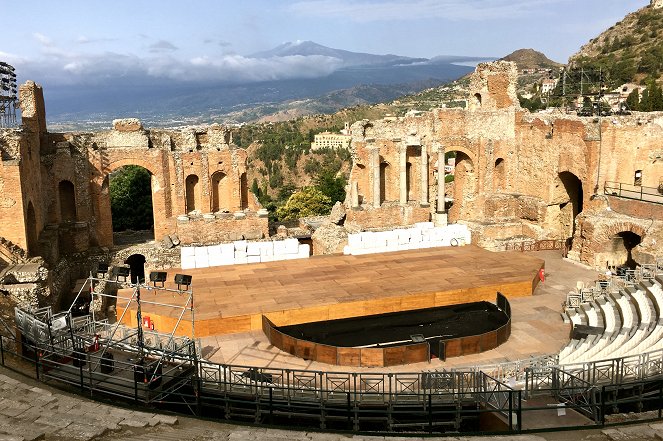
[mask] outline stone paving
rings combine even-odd
[[[663,440],[663,423],[643,424],[583,431],[546,433],[536,435],[460,437],[409,437],[291,431],[251,426],[243,426],[185,417],[159,414],[99,403],[77,395],[73,395],[0,367],[0,441],[19,441],[36,440],[57,441],[73,440],[126,441],[210,441],[214,440],[231,441],[346,441],[421,441],[429,439],[456,441],[565,441],[573,440],[592,441],[612,441]]]

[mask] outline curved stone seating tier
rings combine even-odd
[[[614,301],[617,305],[619,314],[620,314],[622,324],[621,325],[622,329],[626,328],[627,329],[634,327],[636,317],[634,317],[632,305],[632,301],[630,296],[624,292],[620,292],[618,293],[612,293],[610,294]]]
[[[599,315],[597,311],[592,303],[586,303],[581,306],[582,310],[583,308],[584,313],[587,318],[587,323],[589,326],[596,327],[600,326]]]
[[[628,351],[625,355],[636,355],[651,351],[663,347],[663,343],[661,340],[663,337],[663,319],[659,319],[655,324],[653,328],[647,336],[637,345]]]
[[[636,355],[654,350],[663,350],[663,318],[660,314],[663,310],[663,290],[662,281],[659,275],[653,282],[643,282],[638,286],[621,289],[620,292],[613,292],[603,298],[596,299],[596,304],[585,303],[579,308],[569,311],[570,320],[574,325],[585,323],[595,327],[600,318],[603,318],[604,332],[600,335],[592,336],[579,340],[572,340],[559,352],[559,365],[598,361]]]
[[[656,321],[657,317],[654,320],[655,310],[654,312],[647,294],[642,287],[629,287],[624,289],[625,294],[626,293],[634,300],[633,305],[634,306],[638,315],[640,323],[648,324]]]
[[[618,317],[618,313],[615,306],[611,302],[599,298],[598,303],[602,310],[605,318],[605,328],[603,334],[590,346],[584,351],[575,353],[571,356],[564,360],[560,359],[560,364],[578,362],[591,360],[597,353],[601,351],[610,343],[613,336],[621,328],[616,325],[621,322]]]

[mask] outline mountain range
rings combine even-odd
[[[307,100],[307,108],[303,114],[332,112],[346,106],[390,101],[400,96],[413,93],[459,78],[472,70],[468,64],[495,58],[482,58],[447,55],[428,59],[391,55],[379,55],[353,52],[326,47],[310,41],[286,43],[267,51],[256,53],[248,57],[254,59],[270,59],[319,56],[337,60],[340,67],[327,75],[310,78],[291,78],[233,84],[210,81],[203,83],[170,81],[138,86],[127,83],[107,87],[93,86],[67,86],[49,87],[44,90],[49,124],[57,130],[92,129],[107,127],[112,119],[123,117],[139,117],[149,126],[162,126],[216,122],[225,123],[239,123],[253,121],[265,116],[291,108],[293,102]]]

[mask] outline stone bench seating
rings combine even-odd
[[[650,325],[650,331],[640,342],[628,348],[624,348],[624,356],[636,355],[654,350],[657,348],[663,337],[663,319],[660,319],[652,325]]]
[[[605,327],[603,334],[599,336],[600,338],[595,340],[592,345],[583,346],[579,345],[577,347],[578,350],[570,351],[568,355],[564,357],[560,356],[560,364],[566,364],[585,361],[590,359],[597,353],[605,348],[610,342],[613,337],[619,330],[617,324],[620,323],[615,305],[604,299],[598,299],[596,302],[601,309]]]
[[[594,327],[598,327],[603,323],[600,323],[599,316],[597,309],[593,303],[585,303],[581,305],[581,308],[584,312],[584,314],[587,318],[587,325]]]
[[[592,302],[582,304],[580,308],[576,308],[566,311],[570,318],[570,322],[574,325],[584,324],[596,327],[602,327],[605,322],[604,313],[598,303]],[[575,359],[587,351],[597,342],[601,335],[590,335],[587,337],[579,340],[575,339],[570,341],[560,352],[560,360],[570,360]]]
[[[619,314],[621,318],[622,325],[621,326],[622,329],[629,329],[635,327],[635,321],[637,318],[637,312],[635,315],[631,297],[623,291],[617,293],[611,293],[610,295],[614,301],[617,305]]]
[[[559,363],[563,365],[597,361],[636,355],[656,350],[663,350],[663,277],[659,275],[652,281],[646,280],[635,286],[625,288],[616,293],[610,293],[592,303],[583,303],[581,307],[567,310],[569,321],[574,326],[581,324],[595,326],[602,321],[604,332],[599,335],[591,335],[583,339],[570,341],[559,353]]]
[[[651,303],[645,290],[641,287],[628,287],[623,290],[634,300],[633,305],[635,307],[641,324],[649,324],[656,321],[658,317],[654,317],[656,313]]]
[[[609,350],[611,349],[611,352],[606,352],[607,358],[622,357],[630,353],[634,348],[638,347],[645,339],[651,335],[655,327],[648,323],[647,324],[641,323],[635,331],[630,333],[627,340],[621,344],[610,345]]]
[[[653,302],[655,308],[658,312],[659,317],[663,316],[663,278],[657,277],[651,282],[644,282],[640,285],[645,291]]]

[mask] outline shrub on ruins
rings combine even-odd
[[[286,204],[278,208],[276,212],[277,218],[281,221],[295,220],[304,217],[322,215],[326,215],[330,213],[333,204],[330,198],[324,194],[316,187],[306,187],[301,190],[291,195]]]
[[[113,227],[114,231],[134,230],[135,231],[153,229],[153,216],[151,186],[151,174],[141,166],[129,165],[119,169],[111,175],[109,186]]]
[[[345,201],[346,193],[345,186],[346,188],[347,180],[342,175],[340,176],[331,169],[325,169],[320,171],[314,180],[315,187],[331,199],[332,204]]]

